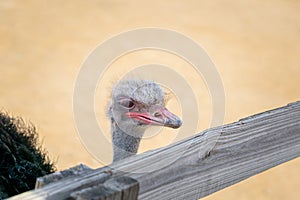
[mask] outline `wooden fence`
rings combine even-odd
[[[82,165],[41,178],[37,182],[37,189],[9,198],[13,200],[18,199],[47,199],[51,200],[64,199],[74,199],[117,200],[133,199],[152,200],[177,199],[194,200],[203,197],[255,175],[270,168],[300,156],[300,102],[296,102],[286,106],[242,119],[237,122],[207,130],[192,137],[160,149],[153,150],[112,164],[105,167],[93,170]]]

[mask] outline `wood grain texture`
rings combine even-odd
[[[97,169],[91,172],[85,174],[67,178],[39,189],[21,194],[10,199],[62,199],[70,197],[70,194],[88,186],[92,186],[115,177],[120,177],[125,176],[133,178],[139,182],[139,194],[138,199],[183,199],[192,200],[201,198],[275,166],[300,156],[300,102],[295,102],[284,107],[269,111],[242,119],[234,123],[210,129],[203,132],[192,137],[163,148],[144,153],[113,164],[108,167]]]
[[[108,180],[101,184],[78,191],[71,194],[71,198],[78,200],[132,200],[137,200],[138,196],[139,186],[138,182],[134,179],[133,179],[129,177],[124,176],[120,177],[115,177]]]

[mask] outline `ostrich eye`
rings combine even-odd
[[[123,106],[124,108],[129,109],[133,109],[135,106],[134,102],[130,99],[121,99],[119,102],[119,104]]]

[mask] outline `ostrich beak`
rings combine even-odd
[[[143,123],[143,124],[152,125],[163,126],[173,128],[175,129],[180,127],[182,124],[182,122],[180,118],[174,114],[172,113],[166,108],[162,106],[155,106],[155,108],[149,110],[154,110],[154,112],[140,112],[142,113],[136,112],[129,112],[128,111],[127,116],[133,119],[135,119]]]

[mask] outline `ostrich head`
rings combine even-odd
[[[111,120],[111,127],[114,155],[113,160],[116,161],[128,157],[137,153],[141,137],[145,131],[149,126],[164,126],[172,128],[179,128],[182,123],[180,119],[165,107],[165,102],[164,93],[160,86],[152,81],[144,80],[125,80],[123,81],[119,81],[112,90],[111,101],[108,110],[108,116]]]

